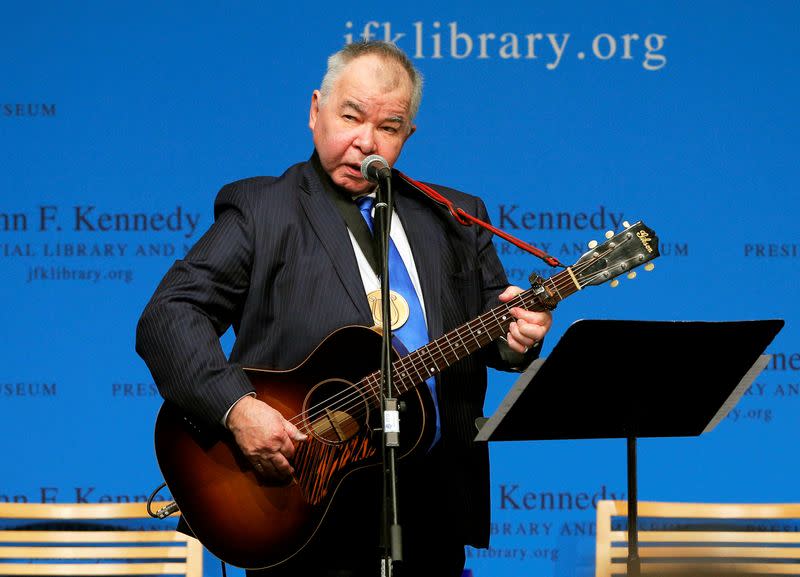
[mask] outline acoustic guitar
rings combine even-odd
[[[293,464],[296,476],[290,485],[272,485],[256,473],[229,434],[204,429],[171,404],[162,405],[155,426],[155,453],[165,481],[188,526],[210,552],[231,565],[247,568],[268,568],[285,562],[311,542],[340,486],[354,471],[381,464],[380,334],[367,327],[348,326],[331,333],[300,365],[290,370],[244,369],[255,389],[257,398],[271,405],[309,437],[297,446]],[[648,262],[659,256],[657,236],[640,221],[587,251],[576,263],[549,278],[531,277],[532,288],[401,358],[396,355],[392,363],[396,392],[403,403],[400,459],[409,456],[419,447],[429,447],[434,431],[433,406],[428,387],[418,385],[505,334],[513,319],[509,309],[545,310],[587,286],[601,284]]]

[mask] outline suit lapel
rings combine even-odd
[[[304,192],[300,194],[300,202],[314,232],[318,236],[351,300],[363,318],[363,324],[372,325],[372,319],[350,238],[343,220],[323,189],[322,185],[310,161],[304,166],[301,187]]]
[[[434,216],[432,205],[423,203],[417,198],[411,196],[398,187],[395,194],[395,208],[404,228],[414,259],[421,285],[428,325],[428,331],[432,340],[442,335],[443,327],[441,304],[441,272],[438,267],[440,251],[444,241],[440,227]]]

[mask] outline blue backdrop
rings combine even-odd
[[[798,307],[798,114],[797,24],[800,8],[796,2],[595,2],[425,3],[412,1],[388,10],[309,1],[295,4],[190,2],[6,2],[0,21],[0,260],[3,270],[0,381],[2,470],[0,500],[65,502],[144,499],[162,480],[152,450],[152,428],[160,400],[147,369],[134,352],[134,323],[163,273],[210,224],[213,197],[221,185],[244,176],[277,174],[312,152],[307,117],[310,96],[323,74],[326,56],[346,42],[368,36],[393,40],[408,52],[427,79],[422,109],[398,167],[416,179],[442,183],[483,196],[495,224],[571,263],[588,243],[623,221],[645,220],[660,236],[662,255],[653,271],[617,287],[594,287],[561,304],[544,355],[571,323],[580,318],[722,320],[784,318],[787,325],[768,349],[774,360],[717,430],[701,437],[640,442],[640,498],[657,500],[797,501],[800,466],[794,457],[800,411]],[[492,446],[493,539],[490,550],[468,550],[467,564],[475,575],[593,575],[595,497],[625,497],[624,441],[514,442]],[[496,241],[512,282],[522,285],[530,272],[547,266]],[[485,413],[492,413],[515,377],[494,373]],[[727,360],[676,345],[674,355],[720,365]],[[598,368],[621,379],[638,378],[621,365]],[[589,384],[563,376],[577,398]],[[220,574],[209,556],[206,575]]]

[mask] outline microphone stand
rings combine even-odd
[[[382,524],[384,555],[381,561],[381,576],[391,577],[393,573],[393,562],[402,561],[402,532],[398,520],[397,477],[396,463],[397,459],[396,450],[399,446],[399,418],[398,401],[393,392],[392,355],[392,340],[389,274],[389,256],[391,217],[393,213],[393,201],[391,181],[391,174],[388,170],[381,173],[376,191],[375,216],[376,229],[379,242],[381,266],[381,292],[383,336],[381,360],[382,388],[382,430],[383,434],[382,453],[384,470],[383,481],[383,503]]]

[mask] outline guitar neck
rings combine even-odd
[[[456,362],[477,351],[508,332],[509,326],[514,319],[510,311],[514,307],[535,311],[541,311],[551,308],[558,302],[580,289],[569,268],[554,275],[539,285],[522,292],[513,299],[481,315],[475,319],[445,334],[424,346],[395,361],[392,365],[394,388],[399,395],[411,390]],[[367,384],[374,390],[379,390],[380,373],[376,372],[366,378]]]

